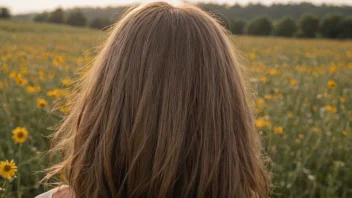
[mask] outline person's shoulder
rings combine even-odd
[[[67,185],[65,185],[53,189],[37,196],[34,198],[72,198],[74,197],[70,189]]]

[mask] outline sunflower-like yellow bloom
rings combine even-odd
[[[277,134],[282,134],[283,132],[283,127],[279,126],[278,127],[274,127],[274,133]]]
[[[48,106],[48,102],[46,100],[39,98],[37,99],[37,103],[36,107],[39,108],[43,108],[47,106]]]
[[[0,176],[2,176],[4,178],[9,180],[12,179],[17,171],[17,167],[12,159],[10,162],[7,160],[5,161],[1,161],[0,164]]]
[[[334,89],[336,86],[336,82],[332,80],[329,80],[328,83],[328,87],[332,89]]]
[[[26,128],[22,127],[19,127],[15,128],[12,132],[13,134],[12,139],[17,143],[23,143],[28,137],[28,132]]]

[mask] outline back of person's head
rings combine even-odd
[[[56,134],[54,151],[60,151],[63,155],[62,162],[52,167],[47,178],[64,170],[68,182],[76,197],[257,197],[269,197],[269,178],[264,168],[259,138],[254,126],[254,115],[250,90],[242,68],[237,62],[226,31],[216,20],[200,9],[187,5],[175,7],[165,3],[149,3],[128,10],[114,26],[108,39],[92,66],[79,84],[77,93],[72,101],[71,110]]]

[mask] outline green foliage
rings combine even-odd
[[[63,9],[59,8],[56,9],[56,10],[51,13],[50,14],[48,20],[48,22],[61,24],[64,23],[64,13]]]
[[[235,35],[239,35],[244,34],[245,26],[246,26],[246,22],[242,20],[230,20],[230,29],[231,33]]]
[[[291,37],[296,33],[297,29],[296,21],[289,17],[282,17],[275,26],[274,29],[274,35],[279,36],[287,37]]]
[[[228,30],[230,29],[230,24],[228,19],[221,13],[211,13],[212,16],[216,19],[217,19],[218,23],[220,24]]]
[[[340,24],[341,26],[339,37],[340,38],[352,38],[352,17],[345,17]]]
[[[324,18],[321,24],[320,30],[323,37],[330,38],[338,38],[342,31],[342,26],[343,18],[341,15],[333,14]]]
[[[77,9],[77,10],[70,12],[70,13],[67,19],[66,23],[73,26],[85,26],[87,24],[87,20],[85,16],[81,11]]]
[[[108,28],[111,24],[110,20],[106,18],[97,18],[93,20],[92,20],[90,24],[89,25],[90,28],[98,29],[100,30],[104,30]]]
[[[0,9],[0,19],[7,19],[11,18],[11,16],[10,12],[8,8],[3,7],[1,8]]]
[[[255,17],[260,16],[267,15],[270,19],[274,20],[278,20],[285,16],[291,17],[296,20],[300,18],[303,14],[309,13],[313,13],[320,18],[325,16],[333,12],[337,12],[342,14],[345,16],[352,16],[352,6],[319,5],[315,5],[310,3],[294,3],[286,4],[276,3],[269,6],[265,6],[260,4],[253,4],[244,5],[236,4],[232,6],[213,4],[205,3],[207,4],[201,3],[203,4],[198,4],[201,8],[206,10],[212,13],[216,12],[221,13],[228,19],[239,19],[243,20],[248,21]],[[110,7],[103,7],[105,8],[97,7],[85,7],[80,8],[85,15],[89,22],[96,18],[106,18],[113,19],[110,21],[115,21],[126,8],[126,6],[120,7]],[[14,16],[14,18],[23,20],[32,18],[31,14],[23,14]],[[68,12],[71,10],[67,10]]]
[[[49,17],[49,13],[48,12],[45,12],[38,14],[35,16],[34,15],[33,21],[38,22],[47,22]]]
[[[266,36],[270,35],[273,29],[273,26],[271,20],[267,17],[257,17],[251,21],[247,27],[246,32],[250,35],[255,35]]]
[[[302,16],[299,22],[299,34],[298,32],[299,37],[304,37],[311,38],[316,37],[317,34],[319,30],[319,20],[316,16],[312,15],[306,15]]]
[[[322,5],[317,5],[310,3],[291,3],[287,4],[277,3],[267,6],[259,3],[249,3],[248,5],[244,5],[236,4],[232,6],[223,5],[206,3],[198,4],[201,8],[211,12],[219,12],[225,15],[229,19],[233,19],[235,18],[247,21],[259,16],[267,16],[273,20],[278,20],[283,17],[286,16],[290,17],[296,20],[306,13],[313,13],[320,18],[325,16],[333,12],[337,12],[342,14],[346,16],[352,16],[352,6],[344,5],[346,6]]]

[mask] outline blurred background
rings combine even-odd
[[[244,0],[225,0],[201,1],[186,1],[198,6],[213,16],[232,33],[229,37],[237,50],[240,62],[247,67],[256,93],[254,108],[257,114],[256,126],[263,139],[263,148],[272,161],[267,161],[267,168],[272,173],[273,185],[273,197],[352,198],[352,192],[352,46],[352,0],[306,0],[305,2],[292,0],[264,0],[260,1]],[[150,1],[112,0],[88,0],[84,1],[72,0],[0,0],[0,197],[32,197],[50,188],[39,183],[44,174],[40,172],[49,166],[46,152],[50,145],[50,136],[57,125],[70,111],[68,104],[72,88],[81,75],[80,68],[91,65],[95,55],[99,52],[99,48],[104,42],[110,26],[118,20],[120,15],[132,4]],[[65,181],[64,175],[58,175],[53,181]],[[182,1],[166,1],[177,6]]]
[[[315,37],[338,38],[351,38],[351,31],[352,1],[348,0],[314,0],[303,2],[295,0],[265,0],[261,1],[241,0],[237,1],[229,0],[199,1],[187,1],[187,3],[192,3],[217,16],[226,27],[234,34],[243,34],[268,36],[270,35],[290,37]],[[71,0],[51,1],[33,0],[29,1],[13,0],[9,1],[1,0],[0,5],[3,4],[3,8],[1,8],[1,18],[11,18],[15,20],[20,20],[61,24],[66,24],[74,26],[87,27],[101,29],[108,26],[116,21],[120,15],[129,5],[144,2],[154,2],[152,1],[110,0],[92,1],[69,1]],[[176,5],[182,2],[178,0],[168,1]]]

